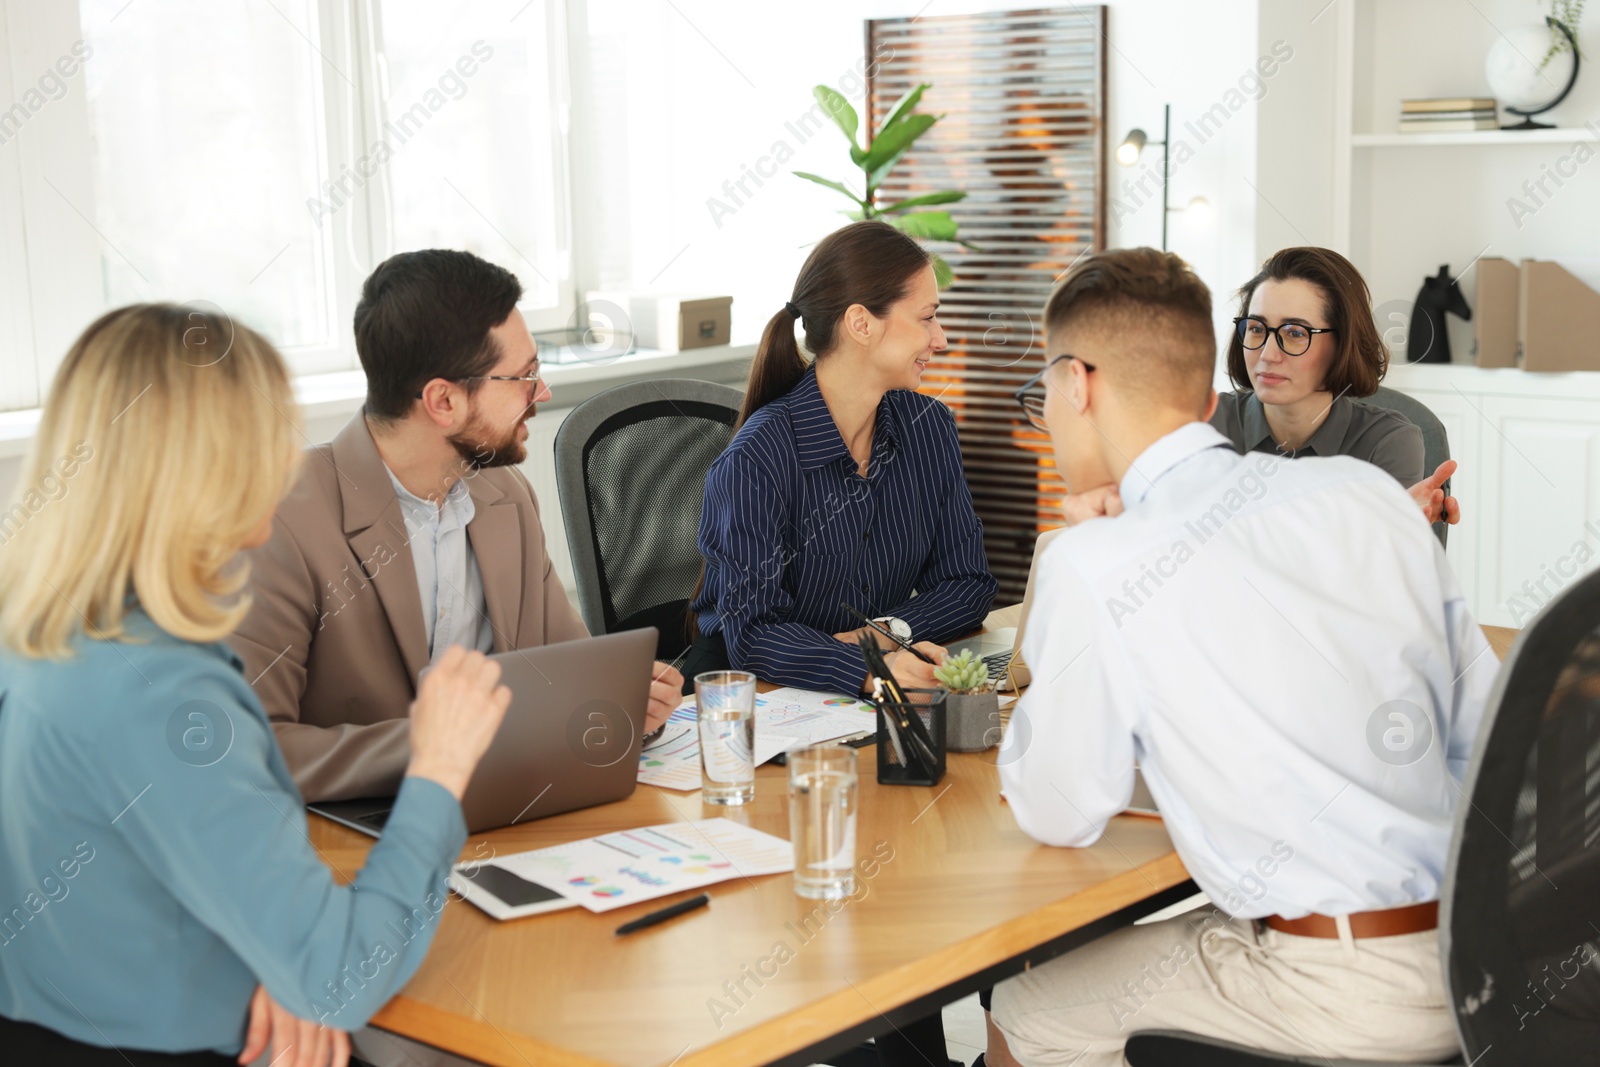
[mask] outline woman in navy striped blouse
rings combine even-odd
[[[819,243],[799,273],[790,301],[769,321],[752,367],[738,433],[709,471],[698,543],[706,562],[703,583],[690,608],[699,636],[684,676],[724,666],[750,671],[768,681],[846,693],[862,690],[868,674],[848,605],[916,641],[936,662],[944,652],[936,643],[966,634],[982,623],[996,591],[963,470],[953,415],[938,400],[915,393],[928,361],[947,344],[937,319],[938,291],[929,256],[915,241],[881,221],[848,224]],[[932,667],[913,656],[896,653],[889,660],[896,677],[910,686],[932,687]],[[796,346],[795,322],[803,326],[810,362]]]

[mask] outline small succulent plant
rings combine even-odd
[[[948,657],[934,670],[935,679],[951,692],[966,694],[986,691],[989,685],[989,673],[987,664],[983,660],[974,658],[970,649]]]

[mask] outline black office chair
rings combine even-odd
[[[1431,476],[1440,464],[1451,458],[1446,431],[1441,421],[1423,402],[1409,395],[1381,385],[1375,394],[1356,402],[1396,411],[1422,430],[1425,451],[1424,466],[1424,477]],[[1433,523],[1433,529],[1442,546],[1446,546],[1449,527],[1446,522]],[[1443,487],[1446,496],[1450,495],[1451,484],[1448,479]]]
[[[1600,1046],[1600,851],[1600,572],[1594,572],[1553,601],[1523,630],[1500,672],[1475,743],[1465,791],[1471,803],[1459,803],[1442,894],[1440,946],[1446,984],[1465,1058],[1452,1061],[1485,1067],[1592,1063]],[[1330,1063],[1320,1057],[1284,1058],[1177,1033],[1151,1031],[1130,1037],[1125,1055],[1134,1067],[1271,1067],[1289,1063]]]
[[[579,612],[593,635],[653,625],[660,631],[657,658],[672,661],[687,645],[686,608],[701,571],[698,534],[707,470],[731,439],[743,396],[738,388],[690,379],[658,379],[625,384],[580,403],[565,419],[554,440],[557,483],[574,570]]]

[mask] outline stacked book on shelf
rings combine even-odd
[[[1442,98],[1402,100],[1399,132],[1410,133],[1482,131],[1499,129],[1495,102],[1494,98]]]

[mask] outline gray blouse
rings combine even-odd
[[[1397,412],[1345,397],[1335,398],[1326,417],[1302,448],[1291,452],[1281,449],[1271,434],[1262,403],[1253,392],[1239,391],[1219,394],[1217,410],[1209,422],[1226,437],[1240,454],[1252,451],[1282,454],[1292,458],[1307,454],[1322,456],[1346,455],[1365,461],[1386,471],[1407,489],[1426,477],[1424,445],[1420,428]]]

